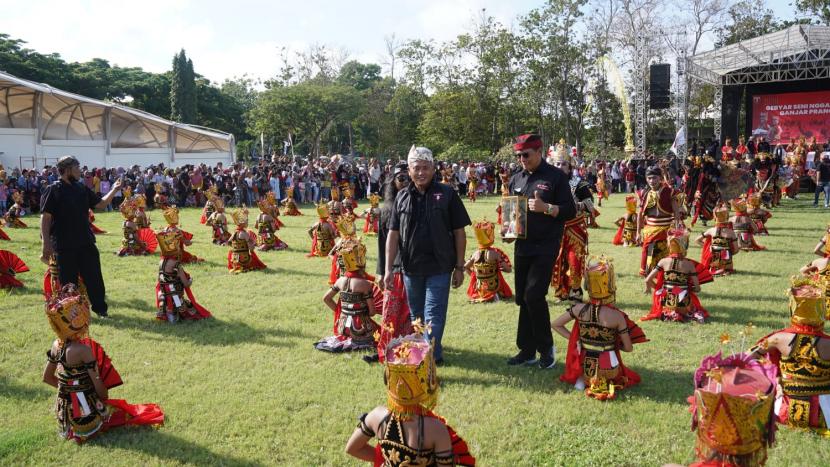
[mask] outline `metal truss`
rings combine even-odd
[[[721,140],[722,126],[722,110],[723,90],[723,86],[715,86],[714,103],[714,111],[717,116],[714,120],[714,136],[720,145]]]
[[[688,104],[686,97],[686,93],[689,83],[689,78],[686,73],[686,51],[684,47],[677,59],[677,90],[675,96],[676,126],[677,130],[682,133],[681,143],[676,146],[676,154],[684,159],[687,155],[687,138],[688,130],[687,126]]]
[[[639,86],[635,93],[634,111],[635,121],[634,144],[635,142],[635,155],[640,158],[645,157],[646,145],[646,123],[648,110],[646,100],[646,96],[648,92],[648,84],[646,78],[646,69],[648,66],[647,39],[645,33],[640,33],[637,37],[636,42],[634,80]]]

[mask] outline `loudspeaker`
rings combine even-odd
[[[650,84],[649,88],[650,92],[649,105],[649,109],[666,109],[671,107],[670,78],[670,64],[655,64],[650,66]]]

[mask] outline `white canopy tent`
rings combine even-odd
[[[54,163],[62,155],[74,155],[84,165],[91,167],[144,166],[162,163],[172,167],[190,164],[223,162],[227,164],[234,162],[234,135],[193,125],[178,123],[129,107],[89,98],[57,89],[45,84],[32,82],[0,71],[0,161],[7,168],[35,168]]]

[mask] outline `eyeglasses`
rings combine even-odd
[[[400,174],[395,177],[395,179],[396,181],[401,182],[406,182],[410,180],[410,176],[404,174]]]
[[[529,158],[532,153],[533,152],[520,152],[515,154],[515,157],[520,159],[523,158]]]

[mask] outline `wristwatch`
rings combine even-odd
[[[550,215],[552,216],[554,205],[552,204],[548,204],[546,210],[545,209],[545,214]]]

